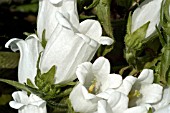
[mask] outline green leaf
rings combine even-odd
[[[15,81],[4,79],[0,79],[0,81],[6,83],[15,87],[21,90],[28,91],[26,92],[31,92],[25,85]]]
[[[84,9],[87,10],[93,8],[97,6],[97,3],[98,5],[100,0],[93,0],[93,3],[86,7],[85,5]]]
[[[42,42],[41,43],[43,48],[45,48],[47,43],[47,41],[45,37],[45,32],[46,32],[44,28],[42,35]]]
[[[110,5],[112,0],[100,0],[100,1],[96,7],[95,6],[96,13],[98,18],[106,33],[106,34],[114,40],[113,31],[111,24],[110,11]]]
[[[8,103],[12,98],[10,94],[2,94],[0,97],[0,105],[4,105]]]
[[[17,67],[18,65],[19,58],[19,54],[18,53],[8,52],[0,52],[0,68],[13,69]]]
[[[36,3],[32,3],[30,4],[26,4],[18,6],[14,8],[13,9],[13,10],[23,12],[37,12],[38,6],[38,4]]]

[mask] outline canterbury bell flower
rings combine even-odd
[[[37,68],[36,67],[39,54],[40,51],[42,51],[42,48],[39,41],[38,40],[37,36],[35,35],[31,35],[29,36],[24,40],[16,38],[11,39],[6,43],[5,47],[8,48],[10,47],[14,52],[18,50],[20,51],[20,56],[18,68],[18,81],[21,83],[26,83],[27,79],[30,79],[34,84],[34,79],[36,75],[37,71]]]
[[[104,99],[108,99],[110,93],[115,92],[112,88],[116,88],[120,86],[122,83],[122,78],[120,75],[114,74],[110,74],[110,64],[108,60],[103,57],[99,57],[92,65],[90,62],[86,62],[79,65],[76,72],[77,78],[78,76],[79,84],[76,86],[75,87],[70,94],[69,98],[76,113],[77,112],[95,112],[97,109],[97,105],[99,100]],[[115,97],[120,97],[116,95]],[[119,93],[118,91],[116,94]]]
[[[130,93],[129,94],[129,107],[137,106],[145,104],[149,104],[151,105],[160,101],[161,101],[162,96],[163,92],[163,87],[158,84],[153,83],[154,78],[153,71],[154,70],[148,69],[144,69],[140,74],[138,78],[132,88]]]
[[[9,105],[13,108],[16,109],[18,109],[18,113],[47,113],[46,106],[46,102],[37,96],[33,94],[29,94],[31,95],[29,97],[25,92],[19,91],[17,91],[13,93],[12,96],[14,100],[15,101],[10,101]]]
[[[156,30],[155,26],[158,25],[159,25],[160,19],[160,12],[161,4],[162,0],[145,0],[145,1],[141,3],[137,9],[136,9],[132,15],[132,20],[131,31],[132,33],[142,26],[143,25],[147,23],[148,22],[150,22],[146,33],[146,37],[145,35],[146,38],[150,36],[154,33],[156,32]]]
[[[58,23],[57,19],[56,18],[56,12],[59,12],[63,14],[65,18],[67,18],[72,25],[73,27],[77,28],[79,25],[79,20],[77,10],[77,4],[76,0],[40,0],[39,3],[39,7],[37,21],[37,34],[41,41],[42,37],[42,34],[45,29],[45,36],[46,40],[49,40],[52,34],[57,27]]]
[[[68,82],[74,80],[76,77],[75,72],[78,65],[84,62],[89,61],[90,61],[96,52],[100,45],[101,44],[106,45],[110,45],[114,41],[110,38],[101,36],[102,34],[102,30],[101,26],[99,22],[95,20],[87,20],[80,23],[79,29],[75,30],[69,22],[62,14],[58,12],[56,15],[57,20],[59,23],[57,27],[50,37],[50,40],[48,40],[40,61],[40,69],[43,73],[47,72],[54,64],[57,68],[57,70],[55,76],[55,84]]]

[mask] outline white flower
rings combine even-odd
[[[37,96],[33,94],[30,94],[29,98],[26,93],[21,91],[16,91],[18,92],[14,92],[12,95],[12,96],[14,100],[15,101],[10,101],[9,105],[13,108],[16,109],[18,109],[18,113],[47,113],[46,106],[46,102]]]
[[[133,86],[131,91],[129,95],[130,100],[129,105],[131,107],[138,105],[147,104],[152,104],[156,103],[160,101],[162,97],[162,93],[163,87],[157,84],[154,84],[153,81],[154,77],[153,76],[153,70],[148,69],[144,69],[139,76],[137,80]]]
[[[160,19],[160,12],[161,4],[162,0],[145,0],[134,12],[132,16],[132,21],[131,32],[134,32],[135,31],[140,27],[149,21],[150,21],[150,22],[149,26],[147,30],[146,36],[145,36],[146,38],[150,36],[154,33],[156,32],[156,30],[155,26],[158,25],[159,25]]]
[[[71,101],[73,107],[76,112],[95,112],[97,109],[97,104],[98,102],[101,98],[108,99],[109,95],[110,94],[114,91],[109,88],[116,88],[120,86],[122,82],[122,78],[120,75],[114,74],[109,74],[110,72],[110,64],[108,60],[103,57],[99,57],[92,65],[90,62],[81,63],[83,64],[79,65],[77,70],[76,73],[80,83],[76,86],[75,87],[72,92],[71,92],[69,97]],[[114,98],[119,97],[119,95],[115,95]]]
[[[72,25],[72,26],[77,28],[79,24],[79,20],[77,10],[77,4],[76,0],[40,0],[39,2],[39,6],[37,22],[37,33],[39,38],[42,39],[42,33],[45,28],[45,37],[48,41],[49,40],[52,34],[56,28],[58,24],[58,20],[56,18],[56,12],[59,12],[63,14],[65,18],[69,19],[68,20]]]
[[[26,83],[28,77],[32,82],[33,83],[34,83],[34,79],[36,75],[37,71],[36,64],[37,66],[37,61],[39,54],[39,52],[43,49],[40,46],[40,44],[37,39],[36,35],[31,35],[29,36],[25,39],[25,41],[21,39],[14,38],[10,40],[6,43],[5,47],[11,47],[11,48],[14,52],[18,50],[20,51],[20,58],[18,68],[18,81],[21,83]]]
[[[153,113],[169,113],[170,111],[170,105],[166,105],[168,106],[165,106],[158,110]]]
[[[108,44],[108,45],[112,44],[113,40],[107,37],[102,37],[102,29],[98,21],[92,20],[87,20],[82,23],[80,23],[80,29],[79,29],[78,28],[76,33],[73,27],[70,25],[68,20],[60,13],[56,13],[56,19],[57,17],[59,23],[58,26],[53,33],[48,41],[40,61],[40,68],[42,72],[43,73],[47,72],[53,65],[56,65],[57,69],[55,77],[55,83],[63,83],[74,80],[76,78],[75,71],[78,65],[82,63],[83,62],[90,61],[101,44]],[[78,33],[78,30],[82,31]]]

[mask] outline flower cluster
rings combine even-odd
[[[79,23],[79,18],[77,10],[77,0],[39,0],[39,8],[37,24],[37,34],[29,35],[25,40],[14,38],[8,41],[5,46],[10,48],[14,51],[20,50],[20,57],[18,69],[18,80],[20,84],[26,84],[26,88],[31,92],[20,91],[14,92],[11,96],[15,99],[9,103],[12,108],[18,109],[19,113],[28,113],[32,112],[39,113],[46,113],[46,103],[57,97],[59,101],[60,95],[65,95],[64,99],[68,97],[75,112],[88,113],[133,113],[131,112],[140,113],[169,113],[170,109],[170,88],[167,84],[163,85],[154,82],[154,74],[155,70],[144,68],[140,69],[137,63],[140,59],[137,53],[144,47],[146,40],[150,38],[152,40],[155,35],[161,26],[161,24],[164,19],[160,20],[161,8],[162,0],[146,0],[129,16],[127,28],[127,33],[125,37],[125,57],[130,66],[135,67],[140,72],[139,76],[130,75],[123,77],[119,74],[111,73],[111,65],[108,59],[100,57],[95,60],[93,64],[90,62],[101,45],[110,45],[113,43],[113,39],[106,36],[102,36],[102,28],[98,20],[87,19]],[[76,84],[67,95],[63,93],[68,83],[72,82],[76,80]],[[167,62],[165,56],[162,56],[161,68],[160,70],[164,68],[164,62]],[[169,72],[169,63],[167,65],[165,74]],[[168,48],[164,48],[165,52],[169,50]],[[53,71],[53,66],[55,69],[57,71]],[[168,27],[162,25],[163,28]],[[165,29],[165,33],[169,30]],[[164,73],[162,70],[160,75]],[[31,85],[27,85],[28,81]],[[38,90],[36,94],[34,90]],[[37,96],[41,94],[41,98]]]

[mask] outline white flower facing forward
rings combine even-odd
[[[134,12],[132,16],[132,22],[131,31],[132,33],[138,29],[140,27],[149,21],[150,21],[150,23],[146,33],[146,37],[145,35],[146,38],[150,36],[154,33],[156,32],[156,30],[155,26],[158,25],[159,25],[160,19],[160,12],[161,4],[162,0],[145,0]]]
[[[163,87],[157,84],[153,83],[154,78],[153,71],[153,70],[148,69],[144,69],[140,74],[137,80],[133,86],[131,91],[129,95],[129,99],[130,99],[129,103],[129,107],[132,107],[137,105],[138,107],[138,105],[149,104],[151,105],[160,101],[162,97]]]
[[[30,94],[29,98],[28,96],[25,92],[19,91],[16,92],[15,91],[12,95],[12,96],[14,100],[15,101],[10,101],[9,105],[13,108],[16,109],[18,109],[18,113],[47,113],[46,106],[46,102],[37,96],[33,94]]]
[[[44,51],[41,58],[40,65],[40,69],[43,73],[47,72],[54,64],[57,68],[57,69],[55,77],[55,84],[68,82],[74,80],[76,77],[75,72],[78,65],[84,62],[89,61],[90,61],[96,52],[100,45],[101,44],[108,45],[112,44],[113,40],[107,37],[102,37],[102,29],[98,21],[92,20],[87,20],[83,22],[85,23],[80,23],[80,27],[79,27],[82,32],[78,32],[78,28],[76,33],[74,30],[67,19],[60,13],[56,13],[56,18],[59,22],[58,26],[53,33],[48,41]]]
[[[103,57],[100,57],[92,64],[89,62],[82,63],[82,64],[78,66],[76,73],[80,83],[76,86],[75,87],[72,92],[71,92],[69,97],[71,101],[73,107],[76,112],[95,112],[97,109],[97,104],[99,100],[103,98],[106,99],[108,98],[108,93],[111,93],[109,89],[111,88],[115,88],[119,87],[122,83],[122,78],[120,75],[114,74],[109,74],[110,72],[110,64],[108,60]]]
[[[42,49],[39,42],[38,43],[37,36],[35,35],[31,35],[26,38],[28,39],[25,39],[25,41],[21,39],[14,38],[10,40],[6,43],[5,47],[11,47],[11,48],[14,52],[18,50],[20,51],[20,58],[18,68],[18,81],[21,83],[26,83],[28,77],[32,82],[33,83],[34,83],[34,79],[36,75],[37,71],[37,70],[36,66],[39,54],[39,53]]]
[[[77,4],[76,0],[40,0],[39,3],[38,17],[37,22],[37,33],[40,40],[42,39],[42,35],[44,28],[46,31],[45,37],[47,41],[48,40],[49,40],[52,34],[56,28],[58,24],[58,20],[56,18],[56,12],[59,12],[63,14],[65,18],[67,18],[72,25],[73,27],[77,28],[79,24],[79,20],[77,10]]]

